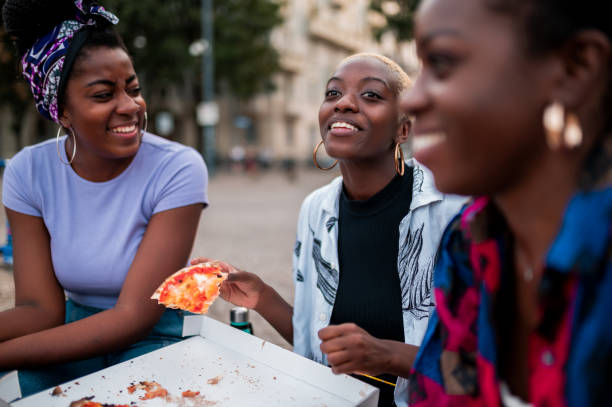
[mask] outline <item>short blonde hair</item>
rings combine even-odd
[[[401,67],[401,66],[391,59],[383,55],[374,53],[357,53],[347,57],[338,64],[338,67],[353,60],[361,58],[373,58],[383,63],[390,70],[396,81],[397,85],[396,93],[399,94],[406,90],[412,86],[412,81],[410,77]]]

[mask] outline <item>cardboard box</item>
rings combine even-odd
[[[61,385],[62,395],[53,395],[50,389],[12,403],[13,407],[68,407],[72,401],[93,396],[93,400],[103,403],[128,404],[134,402],[139,406],[151,407],[162,406],[325,406],[377,406],[379,389],[346,375],[334,375],[330,369],[254,336],[207,317],[191,316],[185,319],[184,336],[196,335],[181,342]],[[138,399],[145,394],[141,389],[129,395],[128,386],[142,381],[155,381],[168,391],[169,397],[146,400]],[[200,393],[196,398],[182,397],[182,392],[188,390]]]
[[[0,400],[2,401],[9,402],[21,397],[21,393],[19,384],[17,371],[11,371],[0,376]],[[2,405],[0,402],[0,406]]]

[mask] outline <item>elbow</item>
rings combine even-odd
[[[20,304],[15,307],[27,310],[25,314],[21,314],[25,317],[27,314],[27,318],[30,322],[30,325],[35,328],[31,331],[34,332],[53,328],[65,324],[65,304],[48,304],[36,302],[32,302]]]

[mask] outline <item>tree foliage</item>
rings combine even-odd
[[[414,15],[420,0],[372,0],[370,5],[371,9],[379,12],[385,16],[388,24],[374,31],[378,39],[385,31],[392,31],[398,40],[409,40],[413,38],[413,29]],[[384,8],[384,3],[388,3],[391,2],[399,4],[399,12],[395,14],[386,14]]]
[[[201,0],[140,0],[136,1],[114,0],[102,0],[101,3],[120,17],[119,30],[132,54],[139,71],[145,74],[146,82],[155,83],[174,83],[183,79],[186,74],[193,77],[199,84],[201,57],[190,55],[189,46],[201,38],[202,29],[201,12]],[[269,41],[269,34],[274,27],[282,22],[279,12],[280,4],[273,0],[215,0],[214,4],[214,46],[215,76],[217,85],[225,83],[230,91],[242,99],[248,99],[258,92],[267,89],[271,75],[279,69],[278,56]],[[147,44],[139,49],[138,45],[145,37]]]
[[[17,128],[25,108],[31,101],[31,97],[26,83],[21,78],[16,51],[2,24],[0,26],[0,106],[8,107],[11,111],[15,120],[12,121]],[[0,10],[5,1],[0,0]]]
[[[201,0],[98,0],[99,3],[119,16],[120,21],[117,27],[133,57],[145,89],[177,87],[184,86],[186,81],[192,85],[193,98],[199,99],[201,80],[200,69],[203,58],[189,54],[189,46],[202,37]],[[224,87],[244,101],[259,92],[270,88],[271,77],[279,68],[278,55],[269,42],[269,34],[274,27],[282,22],[278,0],[215,0],[214,5],[214,55],[216,84],[226,83]],[[23,81],[16,80],[19,76],[15,54],[2,26],[0,33],[0,104],[13,104],[19,101],[29,100]],[[0,7],[5,1],[0,0]]]
[[[236,95],[241,98],[245,99],[258,92],[273,89],[271,74],[279,70],[279,57],[277,51],[270,44],[269,38],[271,30],[282,22],[279,12],[281,4],[275,1],[265,0],[216,0],[215,5],[215,64],[219,79],[225,80]]]

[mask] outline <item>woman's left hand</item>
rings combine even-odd
[[[373,375],[384,373],[390,373],[393,353],[389,345],[393,341],[382,340],[374,337],[354,323],[346,323],[338,325],[332,325],[320,330],[318,334],[322,342],[320,346],[322,352],[327,354],[327,358],[333,372],[337,374],[344,373],[363,373]]]

